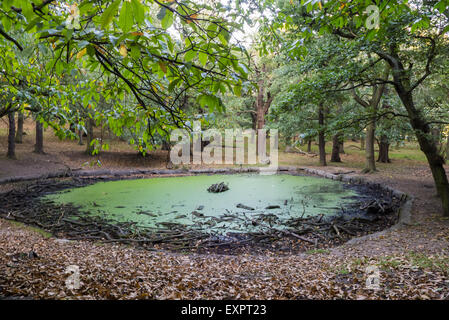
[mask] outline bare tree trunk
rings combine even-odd
[[[339,141],[339,153],[341,154],[345,154],[344,145],[344,140],[343,136],[340,136]]]
[[[337,134],[333,136],[333,142],[331,158],[330,162],[341,162],[340,153],[340,134]]]
[[[358,96],[355,90],[352,91],[353,96],[357,103],[368,109],[370,115],[368,124],[366,130],[366,144],[365,149],[366,159],[366,163],[365,167],[362,171],[363,173],[367,173],[376,171],[375,157],[374,146],[375,141],[376,117],[379,104],[383,95],[385,88],[386,84],[385,82],[379,85],[375,84],[372,87],[372,92],[371,99],[368,101],[363,100],[362,98]],[[386,67],[383,75],[382,79],[388,80],[390,71],[390,67]]]
[[[83,132],[82,130],[78,130],[79,138],[78,144],[81,145],[83,145]]]
[[[93,130],[94,126],[94,120],[89,117],[87,120],[87,134],[86,149],[86,153],[91,156],[94,150],[93,142],[94,138]]]
[[[8,115],[9,130],[8,131],[8,144],[7,157],[11,159],[16,159],[15,150],[15,113],[11,111]]]
[[[449,132],[447,136],[446,151],[446,160],[449,161]]]
[[[378,162],[386,163],[390,163],[391,161],[389,157],[389,151],[390,143],[388,138],[386,135],[382,135],[379,141],[378,142],[379,149]]]
[[[268,112],[273,99],[270,92],[267,92],[267,98],[265,101],[265,86],[266,68],[264,63],[261,71],[256,69],[256,73],[258,80],[258,92],[255,105],[256,109],[256,130],[263,129],[265,125],[265,116]]]
[[[312,139],[310,138],[308,139],[307,148],[307,152],[310,153],[311,153]]]
[[[360,144],[361,150],[364,150],[365,148],[365,137],[363,136],[361,136],[360,140]]]
[[[319,153],[320,163],[323,167],[327,165],[326,161],[325,140],[325,131],[324,129],[325,121],[324,109],[322,105],[320,105],[319,108],[319,126],[320,126],[319,130],[319,134],[318,138],[319,142]]]
[[[162,141],[161,150],[165,151],[169,151],[171,150],[170,141],[166,139],[165,139]]]
[[[23,142],[23,132],[24,116],[23,112],[18,112],[17,131],[16,130],[15,142],[19,144],[22,144]]]
[[[375,120],[371,120],[366,129],[366,147],[365,151],[366,161],[365,167],[363,171],[365,173],[374,172],[376,171],[375,156],[375,150],[374,146],[375,140]]]
[[[437,127],[433,128],[432,127],[431,131],[433,138],[438,149],[440,149],[441,145],[441,132],[439,128]]]
[[[36,136],[34,153],[43,154],[44,154],[43,145],[43,127],[42,123],[38,120],[36,120]]]

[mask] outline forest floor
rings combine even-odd
[[[374,237],[366,238],[327,250],[315,250],[288,256],[272,253],[264,255],[210,255],[173,253],[164,251],[151,252],[131,246],[88,241],[68,241],[55,238],[41,230],[10,221],[0,220],[0,297],[18,297],[60,299],[161,299],[168,298],[197,299],[427,299],[449,299],[449,220],[441,217],[441,207],[435,191],[430,171],[426,165],[422,154],[412,144],[398,149],[392,148],[392,164],[379,164],[379,171],[365,176],[369,180],[383,183],[414,196],[411,223],[398,229],[388,230]],[[99,159],[103,168],[113,169],[134,168],[165,168],[166,153],[158,150],[144,159],[121,141],[111,141],[109,151],[93,158],[84,153],[85,146],[79,146],[76,141],[60,141],[47,131],[45,135],[45,155],[32,154],[34,137],[31,126],[27,123],[24,143],[17,146],[17,160],[6,159],[6,140],[4,124],[0,124],[0,178],[18,175],[22,176],[47,173],[65,169],[96,168]],[[352,142],[347,145],[342,164],[331,164],[325,168],[317,166],[318,158],[295,154],[280,153],[280,164],[302,167],[314,167],[331,172],[352,171],[357,176],[364,163],[363,152],[357,149],[357,144]],[[67,289],[65,282],[69,275],[66,271],[69,265],[79,266],[81,286],[78,290]],[[376,266],[380,271],[380,286],[377,290],[366,288],[367,267]],[[9,189],[12,185],[1,185],[0,191]]]

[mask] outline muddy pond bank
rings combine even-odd
[[[283,209],[283,203],[277,203],[270,199],[271,205],[259,207],[244,199],[239,200],[245,206],[255,210],[245,210],[241,208],[237,211],[223,214],[231,223],[244,229],[218,232],[206,224],[210,221],[221,219],[223,215],[211,218],[210,214],[188,208],[189,213],[196,211],[198,216],[193,219],[197,223],[189,224],[182,220],[160,225],[142,225],[137,221],[121,220],[106,214],[87,215],[80,206],[69,203],[56,203],[52,201],[42,201],[44,197],[66,189],[82,190],[84,186],[92,187],[99,182],[123,180],[116,176],[103,176],[101,177],[81,177],[36,181],[0,195],[3,206],[0,210],[0,216],[7,219],[12,219],[36,226],[50,232],[57,237],[73,240],[84,239],[132,244],[150,250],[166,249],[175,251],[198,252],[234,253],[272,251],[279,253],[299,252],[312,249],[323,249],[343,243],[349,239],[380,231],[396,223],[397,215],[402,199],[389,190],[373,185],[339,183],[340,192],[351,198],[330,214],[310,214],[304,211],[304,206],[298,201],[288,205],[297,213],[279,219],[276,210]],[[208,175],[210,181],[221,182],[222,176]],[[289,176],[300,176],[310,180],[310,176],[289,172]],[[129,176],[125,179],[150,178],[147,176]],[[101,203],[96,203],[95,205],[101,207]]]

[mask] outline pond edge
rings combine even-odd
[[[354,184],[361,184],[379,188],[391,193],[391,195],[399,199],[401,203],[398,214],[398,222],[389,228],[366,236],[351,239],[347,243],[360,239],[370,237],[375,237],[386,232],[411,224],[411,213],[414,197],[401,191],[380,183],[370,181],[364,177],[356,175],[343,174],[335,174],[322,170],[306,167],[284,166],[279,166],[276,171],[268,167],[211,168],[195,169],[135,169],[113,170],[106,169],[96,170],[66,170],[40,175],[7,177],[0,179],[0,185],[4,184],[54,178],[75,177],[99,177],[104,176],[123,177],[137,175],[171,175],[200,174],[259,173],[263,174],[289,172],[304,172],[308,174],[316,175],[324,178]]]

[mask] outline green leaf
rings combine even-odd
[[[11,23],[10,19],[6,16],[6,15],[2,17],[1,21],[3,25],[5,31],[8,32],[10,29],[12,24]]]
[[[202,108],[207,107],[209,108],[210,112],[211,112],[215,109],[221,108],[220,107],[219,99],[216,97],[212,95],[207,94],[203,94],[198,97],[198,101],[200,105]]]
[[[229,33],[225,30],[223,30],[225,29],[221,30],[218,36],[223,45],[227,45],[229,41],[230,37]]]
[[[203,52],[199,52],[198,56],[199,58],[200,63],[204,66],[206,65],[208,59],[208,55],[207,54]]]
[[[173,24],[173,12],[172,12],[168,10],[167,9],[164,17],[161,21],[161,24],[162,28],[167,29]]]
[[[184,58],[185,61],[188,62],[192,60],[196,57],[197,53],[196,51],[190,50],[191,51],[186,52]]]
[[[130,54],[133,58],[137,59],[141,56],[141,52],[139,46],[137,45],[132,45],[131,48]]]
[[[173,91],[173,90],[176,86],[181,80],[182,79],[178,78],[174,80],[170,83],[168,88],[169,92]]]
[[[10,9],[12,4],[13,4],[13,0],[4,0],[3,3],[3,7],[5,10],[9,10]]]
[[[241,96],[242,86],[239,84],[234,86],[234,90],[233,90],[235,94],[236,95],[240,97]]]
[[[443,1],[439,1],[435,6],[436,9],[441,13],[442,13],[447,9],[447,5],[446,0],[441,0]]]
[[[133,9],[133,15],[135,20],[137,24],[140,24],[144,22],[145,18],[145,7],[141,5],[141,3],[137,0],[131,0],[131,2]]]
[[[22,0],[21,3],[22,11],[22,13],[29,21],[34,15],[33,9],[32,2],[27,0]]]
[[[101,27],[104,29],[106,29],[112,21],[113,19],[117,14],[121,0],[115,0],[103,13],[101,17]]]
[[[132,28],[133,24],[133,11],[131,2],[125,1],[122,6],[120,13],[119,20],[119,25],[121,28],[125,33],[129,31]]]

